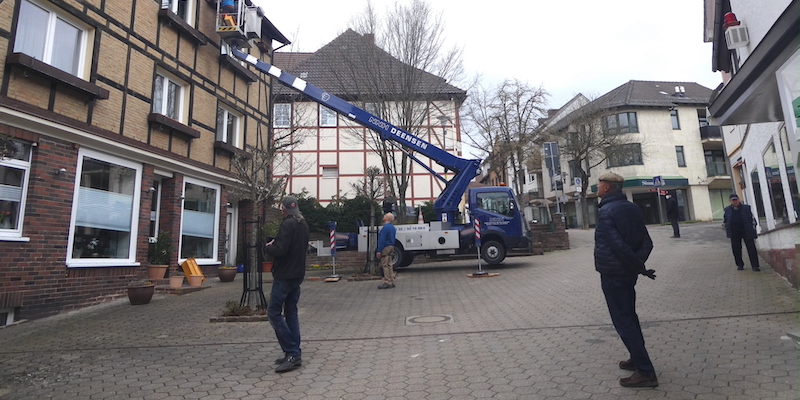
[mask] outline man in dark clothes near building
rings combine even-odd
[[[638,206],[628,201],[621,189],[625,179],[616,173],[608,172],[599,177],[598,194],[602,199],[598,206],[598,218],[596,227],[594,257],[596,270],[601,274],[601,285],[613,324],[630,354],[630,359],[619,362],[619,368],[627,370],[636,371],[630,377],[620,379],[620,384],[625,387],[657,387],[658,382],[654,368],[647,352],[638,317],[635,310],[636,296],[635,287],[640,273],[655,280],[655,270],[645,270],[645,263],[654,245],[645,226],[643,213]]]
[[[671,224],[673,229],[673,234],[672,238],[680,238],[680,231],[678,223],[679,217],[679,209],[677,198],[671,194],[667,194],[666,199],[667,199],[666,206],[667,217]]]
[[[274,281],[272,287],[267,312],[268,319],[274,330],[279,343],[285,356],[274,361],[279,365],[274,372],[282,373],[293,370],[301,366],[302,362],[300,344],[301,339],[297,305],[299,301],[301,291],[300,286],[304,279],[307,249],[309,238],[309,227],[298,207],[296,198],[287,195],[282,201],[282,210],[284,217],[275,239],[266,244],[265,252],[275,257],[272,272]]]
[[[736,265],[738,270],[744,270],[744,262],[742,258],[742,241],[744,241],[746,247],[753,271],[760,271],[760,267],[757,250],[756,251],[755,240],[757,238],[756,225],[750,206],[741,203],[737,194],[732,194],[729,196],[731,205],[725,208],[724,213],[724,223],[726,230],[727,237],[731,239],[731,245]]]

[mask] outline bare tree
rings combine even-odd
[[[637,137],[628,133],[638,132],[638,123],[635,119],[635,113],[625,113],[624,127],[619,121],[619,114],[615,114],[603,106],[602,97],[585,105],[570,113],[557,123],[545,129],[548,139],[559,142],[561,160],[567,162],[570,170],[581,178],[581,188],[580,197],[581,201],[582,229],[589,229],[587,194],[592,170],[605,162],[611,167],[641,163],[643,149],[642,144],[636,141]],[[628,114],[634,115],[633,120],[628,119]]]
[[[514,189],[517,195],[522,195],[525,181],[525,165],[530,156],[528,151],[539,138],[539,120],[546,115],[546,101],[549,94],[541,87],[533,87],[516,79],[504,81],[494,89],[488,90],[481,85],[477,86],[465,105],[465,116],[470,123],[466,133],[473,146],[484,151],[484,157],[499,176],[506,177],[506,171],[510,170],[513,176]]]
[[[435,101],[443,101],[443,90],[464,92],[447,83],[457,80],[464,72],[461,64],[462,50],[457,47],[445,49],[444,22],[441,13],[436,14],[425,0],[412,0],[406,4],[396,3],[387,9],[384,19],[380,17],[370,1],[362,14],[355,16],[350,22],[351,28],[362,36],[362,42],[341,54],[345,69],[334,72],[341,86],[341,91],[352,101],[369,112],[416,136],[424,137],[429,133],[430,117]],[[400,205],[404,205],[410,182],[411,159],[405,152],[399,151],[394,143],[383,141],[378,133],[368,130],[352,129],[354,140],[366,140],[368,147],[379,155],[390,192],[396,196]],[[399,213],[400,219],[404,218],[405,213]]]

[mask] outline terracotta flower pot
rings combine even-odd
[[[179,289],[183,286],[184,276],[171,276],[169,277],[170,283],[170,288],[173,289]]]
[[[168,265],[148,265],[147,269],[148,279],[157,280],[164,279],[166,272],[168,268]]]
[[[237,274],[237,269],[229,267],[219,267],[218,270],[218,277],[221,282],[232,282],[235,278]]]
[[[266,272],[268,273],[272,271],[273,266],[273,262],[262,262],[262,272]]]
[[[154,285],[146,285],[144,286],[140,286],[128,287],[128,297],[131,305],[139,305],[148,304],[151,300],[154,293],[155,287]]]
[[[192,287],[200,287],[202,284],[204,277],[199,275],[188,276],[189,285]]]

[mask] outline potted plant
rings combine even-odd
[[[270,242],[276,237],[281,224],[281,220],[275,219],[266,223],[262,227],[262,235],[265,244]],[[264,257],[264,261],[262,263],[262,272],[271,272],[273,264],[273,260],[272,256],[263,251],[263,246],[262,251]]]
[[[127,289],[128,297],[131,305],[140,305],[147,304],[151,301],[155,288],[151,280],[133,280],[129,282]]]
[[[170,232],[163,231],[159,231],[155,242],[149,244],[148,249],[148,278],[154,280],[163,279],[169,266],[170,262],[174,255],[173,253],[172,240]]]
[[[218,269],[218,277],[221,282],[231,282],[235,279],[237,272],[236,266],[230,265],[220,266]]]

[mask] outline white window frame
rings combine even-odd
[[[63,11],[40,2],[31,0],[22,0],[21,7],[24,7],[26,2],[30,6],[39,8],[49,13],[47,24],[43,27],[38,26],[35,28],[46,30],[44,47],[42,55],[25,53],[25,49],[19,48],[22,44],[20,40],[20,26],[30,27],[21,20],[22,15],[18,15],[20,22],[18,23],[14,47],[14,52],[18,52],[26,54],[55,67],[52,63],[52,59],[56,45],[55,41],[56,37],[56,25],[59,20],[75,28],[79,34],[78,43],[79,48],[76,51],[77,60],[74,71],[64,71],[86,80],[86,60],[89,37],[89,29],[87,26]]]
[[[182,203],[185,203],[186,189],[186,183],[191,184],[215,190],[215,201],[213,223],[213,232],[212,255],[210,258],[201,258],[195,257],[195,261],[201,265],[212,265],[219,264],[218,258],[220,210],[221,189],[220,185],[185,176],[182,192]],[[184,235],[184,231],[186,219],[184,204],[181,204],[181,217],[180,242],[178,250],[179,260],[181,263],[187,259],[183,257]]]
[[[23,170],[23,181],[19,191],[21,191],[18,208],[17,229],[0,229],[0,241],[28,241],[30,238],[22,238],[22,232],[24,221],[28,190],[28,186],[30,179],[31,158],[32,148],[31,147],[26,160],[22,160],[11,158],[0,158],[0,166],[15,169]],[[4,191],[0,186],[0,197]],[[16,191],[13,187],[10,191]],[[11,198],[11,201],[16,200]]]
[[[185,0],[186,5],[185,16],[178,13],[179,4],[180,0],[162,0],[162,8],[167,9],[179,17],[185,20],[188,25],[194,26],[194,20],[195,0]]]
[[[319,107],[319,122],[321,127],[333,127],[337,126],[337,113],[331,109],[325,106],[320,104]]]
[[[176,78],[172,75],[159,70],[156,72],[156,76],[153,82],[153,87],[152,112],[166,116],[180,122],[185,123],[184,116],[184,106],[186,93],[188,92],[186,83]],[[174,116],[167,114],[168,101],[165,101],[170,82],[178,87],[179,92],[177,96],[177,104],[175,105],[176,115]],[[157,91],[161,93],[160,107],[156,107],[156,95]],[[158,82],[160,76],[162,78],[161,83],[159,88]]]
[[[292,112],[292,103],[275,103],[273,106],[273,127],[278,128],[291,128]],[[282,109],[279,113],[279,108]],[[289,117],[284,119],[284,116]]]
[[[216,140],[226,143],[238,148],[241,148],[241,125],[242,116],[234,111],[222,105],[218,105],[217,115]],[[233,117],[233,132],[229,132],[227,121],[229,117]],[[223,114],[223,120],[225,123],[220,124],[219,115],[221,111]]]
[[[66,265],[70,268],[110,266],[117,266],[124,267],[141,265],[136,260],[136,256],[141,196],[142,164],[95,151],[86,149],[80,149],[78,155],[78,162],[74,184],[73,204],[66,253]],[[73,258],[72,254],[74,246],[75,233],[81,189],[80,185],[83,166],[86,157],[132,169],[135,171],[132,195],[130,230],[130,236],[127,258]]]

